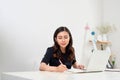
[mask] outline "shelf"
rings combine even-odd
[[[96,43],[105,44],[111,44],[111,42],[109,41],[100,41],[98,39]],[[91,40],[88,42],[93,42]]]
[[[102,50],[106,49],[106,47],[111,45],[111,42],[109,41],[100,41],[98,39],[96,43],[97,49]],[[90,40],[89,41],[92,45],[92,40]]]
[[[111,42],[109,41],[98,41],[97,39],[97,43],[106,44],[111,44]]]

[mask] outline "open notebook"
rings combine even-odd
[[[87,65],[85,70],[75,69],[71,69],[67,71],[72,72],[77,72],[78,74],[78,72],[82,73],[91,72],[100,72],[105,70],[106,68],[106,66],[108,62],[109,56],[110,58],[110,53],[106,50],[97,50],[95,51],[94,51],[91,55],[89,59],[88,65]]]

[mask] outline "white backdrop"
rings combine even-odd
[[[92,28],[101,23],[101,15],[102,17],[101,10],[102,10],[101,5],[102,4],[101,0],[51,0],[0,0],[0,73],[6,71],[21,71],[34,70],[38,70],[39,63],[41,59],[45,53],[47,47],[53,45],[53,34],[56,28],[60,26],[67,26],[70,30],[72,34],[74,42],[74,46],[76,51],[77,60],[80,62],[81,57],[82,53],[82,49],[84,33],[84,28],[87,23],[88,23],[91,28],[92,26]]]

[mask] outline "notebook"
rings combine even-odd
[[[108,62],[109,56],[110,58],[110,53],[106,50],[97,50],[92,53],[91,54],[90,58],[89,59],[88,66],[87,64],[86,69],[82,70],[78,69],[71,69],[67,71],[71,72],[83,73],[90,72],[101,72],[105,70],[106,68],[106,66]]]

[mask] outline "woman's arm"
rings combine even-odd
[[[56,67],[57,66],[50,66],[43,62],[41,63],[40,64],[39,70],[41,71],[45,71],[58,72],[63,72],[68,69],[67,68],[65,65],[61,64],[60,65]]]

